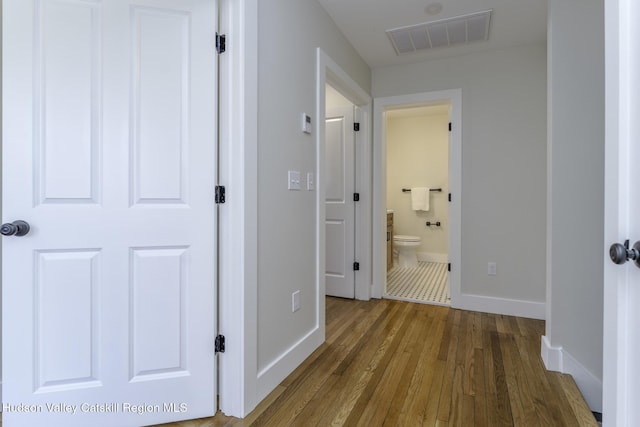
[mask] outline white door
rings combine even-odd
[[[631,248],[640,238],[640,186],[636,175],[640,166],[640,28],[635,24],[640,17],[640,4],[635,0],[605,0],[606,66],[605,230],[605,242],[609,250],[609,245],[629,239]],[[605,264],[604,292],[603,425],[607,427],[630,427],[640,425],[640,308],[640,268],[631,260],[623,265],[616,265],[606,259]]]
[[[354,269],[355,255],[355,204],[354,200],[355,186],[355,154],[354,109],[353,105],[344,107],[337,107],[327,111],[325,133],[325,150],[326,228],[326,295],[348,298],[355,298],[355,273]]]
[[[216,211],[213,198],[216,136],[215,0],[3,0],[3,221],[26,220],[32,230],[24,237],[3,237],[3,424],[7,426],[136,426],[214,415],[216,405],[214,352]]]

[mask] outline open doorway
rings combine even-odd
[[[417,225],[415,233],[404,235],[433,240],[446,236],[446,244],[416,245],[415,241],[409,243],[415,247],[418,262],[440,264],[446,270],[439,275],[445,277],[444,304],[456,307],[456,302],[460,294],[461,264],[461,121],[461,89],[379,98],[374,100],[373,197],[373,283],[372,296],[379,298],[388,296],[387,266],[390,261],[387,257],[388,251],[393,251],[393,246],[401,242],[393,242],[393,236],[397,231],[409,233]],[[390,120],[418,112],[435,111],[439,108],[446,121],[444,125],[447,137],[446,160],[446,179],[443,173],[432,175],[425,173],[427,155],[423,153],[415,156],[419,171],[412,174],[406,171],[394,181],[388,182],[389,172],[388,160],[393,161],[397,147],[390,148],[389,130],[393,133],[394,124]],[[412,188],[419,188],[427,193],[428,209],[412,210]],[[393,230],[389,230],[388,211],[393,211],[396,204],[404,209],[403,218],[397,226],[393,224]],[[406,142],[407,136],[400,133],[399,138]],[[439,155],[439,162],[443,162],[443,156]],[[426,120],[418,117],[417,122]],[[446,208],[441,207],[444,201]]]
[[[387,191],[386,196],[387,218],[387,279],[384,294],[385,298],[446,306],[450,305],[448,265],[449,261],[448,246],[450,228],[448,199],[449,187],[449,143],[450,103],[397,109],[386,113]]]

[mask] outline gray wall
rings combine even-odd
[[[550,0],[549,5],[550,14],[549,49],[550,80],[549,85],[549,167],[550,186],[548,198],[549,210],[548,317],[546,335],[552,347],[559,347],[597,378],[602,380],[603,286],[604,170],[604,9],[602,0]]]
[[[267,367],[285,352],[296,345],[315,325],[317,301],[316,296],[316,191],[287,191],[287,170],[294,170],[316,174],[315,122],[313,135],[303,134],[300,129],[300,116],[303,111],[315,118],[316,100],[316,48],[320,47],[366,91],[370,89],[370,70],[340,32],[316,0],[271,0],[259,2],[258,27],[259,50],[258,67],[258,243],[258,372]],[[294,314],[291,310],[291,293],[301,289],[301,309]]]
[[[541,303],[545,301],[546,125],[546,46],[532,45],[373,70],[373,98],[462,88],[462,254],[461,293]],[[489,261],[497,262],[498,276],[487,276],[487,265]]]

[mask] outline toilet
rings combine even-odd
[[[402,268],[413,268],[418,266],[417,253],[416,254],[417,249],[421,244],[421,240],[419,236],[401,235],[394,235],[393,239],[394,249],[396,249],[398,253],[398,266]]]

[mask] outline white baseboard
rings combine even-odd
[[[545,320],[546,316],[546,303],[508,299],[467,294],[462,294],[452,302],[453,308],[497,314],[522,317],[536,319]]]
[[[572,375],[572,376],[590,409],[595,412],[602,412],[602,398],[603,388],[602,381],[595,376],[581,364],[569,353],[561,347],[553,347],[546,336],[542,336],[541,353],[543,361],[547,370],[559,372]]]
[[[324,342],[324,337],[320,329],[316,327],[264,368],[258,372],[256,391],[257,398],[256,402],[260,402],[272,391],[292,372]]]
[[[422,262],[448,263],[448,254],[437,253],[419,252],[418,251],[417,256],[418,260]]]
[[[541,343],[541,353],[542,359],[547,370],[553,371],[562,372],[562,347],[553,347],[546,336],[542,336]]]

